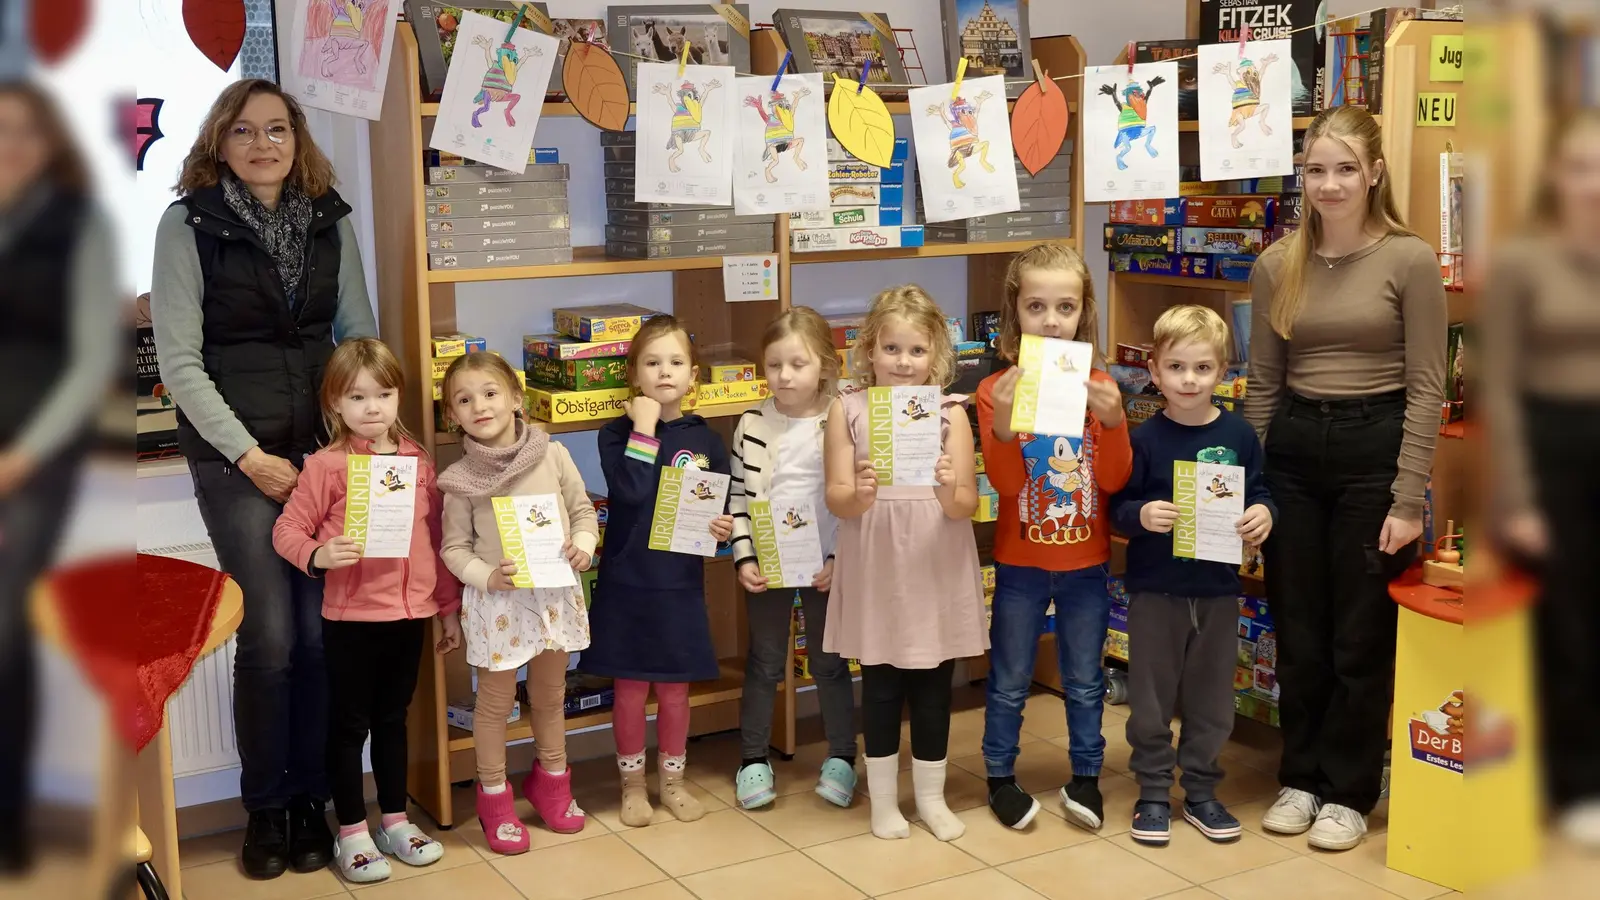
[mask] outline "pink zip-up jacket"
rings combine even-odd
[[[364,558],[355,565],[325,572],[323,618],[338,621],[391,621],[429,617],[441,613],[455,613],[460,607],[461,585],[439,561],[442,501],[432,461],[414,441],[401,437],[399,455],[418,458],[418,482],[409,558]],[[348,455],[372,453],[370,441],[352,437],[347,447],[326,448],[310,456],[274,529],[273,544],[278,554],[309,575],[314,550],[345,531]]]

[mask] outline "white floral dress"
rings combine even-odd
[[[544,650],[579,652],[590,645],[590,626],[581,588],[541,588],[496,592],[481,591],[471,586],[464,586],[462,602],[464,640],[469,665],[491,671],[515,670]]]

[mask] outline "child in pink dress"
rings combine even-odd
[[[834,401],[825,433],[826,502],[839,521],[834,579],[823,649],[862,662],[862,701],[867,774],[873,834],[886,839],[909,837],[909,827],[898,807],[900,721],[905,706],[910,707],[914,794],[918,813],[936,837],[947,842],[964,834],[964,824],[946,807],[944,793],[954,659],[983,655],[988,646],[977,552],[970,519],[977,505],[973,436],[961,395],[946,395],[941,403],[942,445],[933,486],[880,485],[868,455],[867,390],[855,390]],[[911,285],[885,290],[875,300],[855,346],[857,380],[866,387],[947,385],[953,376],[955,357],[942,312],[921,288]]]

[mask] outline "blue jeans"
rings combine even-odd
[[[1107,570],[1103,564],[1064,573],[997,563],[991,630],[990,669],[986,684],[985,734],[981,745],[989,777],[1012,777],[1019,750],[1020,732],[1047,609],[1053,600],[1056,608],[1055,629],[1058,663],[1065,694],[1065,712],[1069,733],[1069,751],[1074,775],[1099,776],[1103,761],[1105,741],[1101,733],[1104,693],[1103,658],[1111,600],[1106,586]]]

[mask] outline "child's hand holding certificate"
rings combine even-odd
[[[357,455],[347,456],[347,486],[344,534],[358,545],[364,558],[404,558],[410,556],[418,479],[418,461],[416,457]]]
[[[1022,373],[1015,387],[1010,426],[1014,432],[1068,437],[1082,437],[1087,409],[1087,384],[1093,364],[1093,348],[1090,344],[1032,335],[1021,335],[1017,365]]]
[[[518,588],[549,588],[577,586],[578,581],[564,553],[565,536],[561,521],[561,499],[556,493],[491,498],[504,556],[515,563],[517,570],[511,583]]]
[[[942,391],[936,386],[868,387],[868,433],[869,455],[880,486],[936,486],[935,467],[942,452]]]
[[[809,588],[824,565],[820,532],[812,504],[805,501],[770,501],[760,500],[749,503],[754,543],[761,572],[768,580],[768,587]]]
[[[711,557],[715,555],[717,540],[711,532],[711,521],[722,515],[731,479],[728,475],[700,471],[696,469],[663,465],[648,545],[650,549]]]
[[[1245,510],[1245,492],[1246,470],[1240,466],[1180,461],[1174,463],[1174,503],[1179,509],[1179,515],[1173,529],[1173,556],[1238,565],[1243,563],[1243,544],[1238,525]]]

